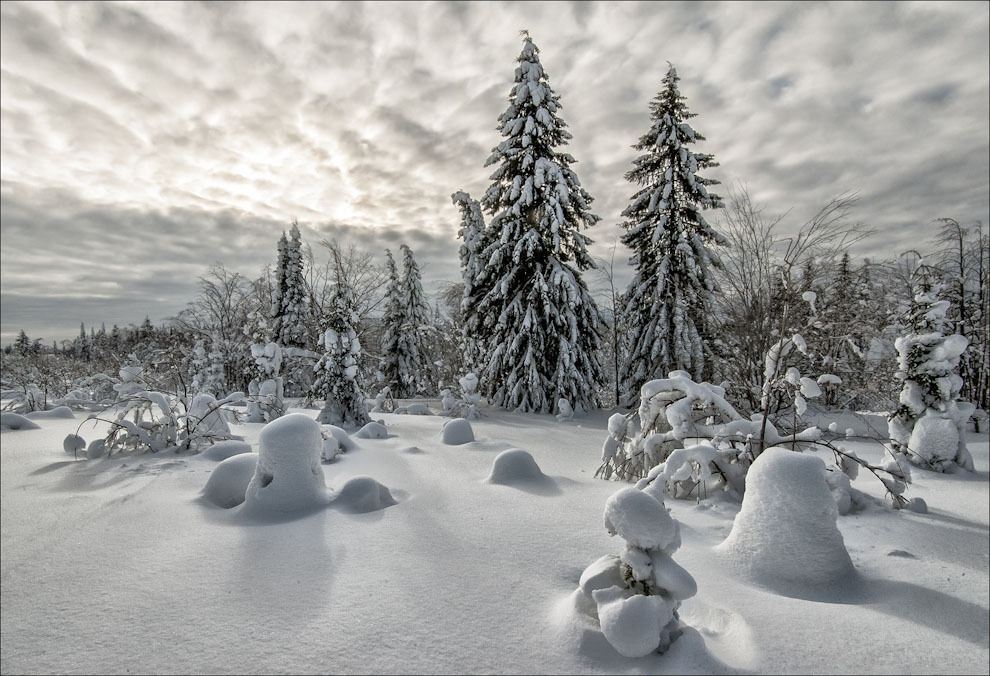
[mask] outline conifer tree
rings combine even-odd
[[[633,330],[627,341],[628,357],[622,372],[622,401],[628,405],[636,401],[642,383],[652,378],[662,377],[672,370],[685,370],[697,380],[704,378],[706,321],[717,289],[712,269],[719,263],[710,247],[727,241],[702,217],[701,210],[722,207],[721,199],[705,187],[718,182],[698,175],[699,170],[717,166],[712,155],[692,152],[688,146],[705,139],[686,122],[693,116],[678,88],[679,78],[672,64],[663,80],[663,88],[650,104],[652,125],[634,147],[642,152],[625,178],[640,187],[623,213],[623,241],[633,252],[634,277],[625,295],[624,316]]]
[[[284,230],[277,244],[277,254],[275,268],[275,281],[272,289],[273,293],[272,304],[270,315],[272,319],[272,340],[279,342],[281,338],[283,327],[283,316],[282,311],[283,299],[286,295],[286,275],[288,256],[288,240]]]
[[[370,421],[367,411],[364,394],[359,386],[361,346],[354,328],[357,318],[347,285],[340,285],[330,302],[324,320],[324,330],[319,339],[319,344],[324,353],[314,368],[314,379],[311,388],[312,395],[325,400],[323,408],[317,417],[317,422],[355,428]]]
[[[31,344],[31,340],[22,328],[19,332],[18,336],[14,343],[14,351],[22,355],[27,354],[30,350]]]
[[[430,310],[422,287],[421,274],[411,249],[403,243],[400,247],[403,254],[402,290],[403,318],[402,329],[398,336],[396,351],[399,357],[399,368],[402,394],[396,395],[410,397],[428,390],[431,384],[433,367],[430,357],[429,333],[431,325]]]
[[[461,212],[461,225],[458,231],[458,235],[462,241],[459,248],[460,265],[462,274],[463,290],[461,305],[462,332],[461,349],[465,365],[468,371],[477,368],[479,359],[484,351],[484,346],[480,344],[478,304],[486,291],[481,279],[481,272],[484,266],[484,262],[481,256],[485,243],[485,223],[480,204],[466,192],[458,191],[452,195],[452,202],[459,207]]]
[[[496,166],[482,204],[492,216],[489,227],[491,235],[482,255],[485,266],[479,278],[487,291],[477,306],[480,334],[487,353],[482,376],[494,405],[522,411],[551,412],[562,397],[578,409],[598,406],[598,392],[603,380],[600,352],[602,318],[579,272],[594,266],[586,248],[591,240],[578,230],[600,220],[590,210],[592,199],[570,167],[575,158],[558,150],[572,138],[559,114],[561,105],[540,62],[538,49],[526,32],[507,109],[499,118],[497,128],[505,139],[495,147],[485,166]]]
[[[276,342],[285,347],[306,347],[306,319],[308,311],[308,302],[304,274],[304,267],[301,238],[297,223],[293,222],[285,249],[284,290],[280,300],[278,316],[279,331]]]
[[[382,333],[381,340],[382,362],[381,366],[385,384],[389,387],[393,396],[404,397],[405,393],[401,375],[401,361],[399,351],[399,337],[405,322],[405,318],[402,283],[394,259],[390,250],[386,250],[386,266],[388,278],[385,296],[385,304],[382,321]]]

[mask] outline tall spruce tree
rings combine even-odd
[[[304,275],[304,265],[300,232],[297,223],[293,221],[285,251],[284,293],[281,297],[280,309],[278,315],[280,319],[277,342],[284,347],[307,347],[306,332],[306,322],[308,311],[308,298]]]
[[[690,113],[678,87],[679,78],[672,64],[663,80],[663,88],[650,104],[652,126],[633,148],[642,151],[625,179],[641,186],[624,211],[622,242],[633,251],[634,276],[626,293],[623,313],[632,331],[627,340],[627,359],[621,373],[623,404],[633,405],[644,382],[680,368],[699,380],[705,376],[705,326],[717,287],[712,269],[720,263],[710,247],[727,241],[707,223],[700,211],[723,206],[720,198],[705,187],[718,182],[698,175],[699,170],[717,166],[712,155],[692,152],[688,146],[705,139],[686,122],[695,115]]]
[[[458,191],[451,196],[453,203],[459,207],[461,212],[461,224],[457,234],[462,241],[459,248],[460,265],[462,274],[463,290],[460,308],[462,323],[461,349],[466,368],[470,371],[477,368],[479,360],[484,351],[479,330],[480,318],[477,311],[479,301],[487,293],[480,274],[485,264],[481,256],[485,243],[485,223],[480,204],[466,192]]]
[[[272,340],[278,343],[281,339],[283,325],[283,318],[282,311],[283,299],[286,294],[286,275],[289,243],[286,234],[283,230],[277,245],[277,255],[275,267],[275,280],[272,291],[273,295],[270,315],[272,319]]]
[[[381,342],[382,360],[381,367],[385,382],[394,396],[406,397],[401,375],[401,361],[399,351],[399,339],[405,320],[405,304],[403,300],[403,287],[391,250],[386,250],[386,268],[388,278],[385,295],[385,304],[383,313]]]
[[[491,239],[481,256],[486,263],[478,278],[488,291],[477,305],[480,334],[487,351],[482,380],[494,405],[521,411],[550,412],[562,397],[581,409],[598,406],[598,391],[603,381],[600,352],[602,318],[579,272],[594,266],[586,247],[592,241],[578,230],[600,220],[590,210],[592,199],[569,166],[575,161],[571,155],[557,150],[572,138],[559,114],[560,103],[539,60],[539,50],[525,31],[523,44],[507,109],[499,118],[497,128],[505,139],[495,147],[485,166],[496,166],[482,204],[492,216],[490,223]]]
[[[411,249],[403,243],[400,247],[403,254],[403,267],[402,286],[403,320],[402,329],[398,337],[397,351],[400,361],[399,367],[404,393],[398,396],[412,396],[429,390],[432,384],[433,367],[430,356],[430,338],[429,334],[431,325],[430,310],[422,287],[421,274]]]

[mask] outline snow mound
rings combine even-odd
[[[617,652],[626,657],[636,658],[645,656],[656,650],[660,642],[661,631],[673,618],[673,607],[658,596],[648,596],[637,594],[630,596],[620,587],[615,586],[593,592],[593,597],[598,606],[598,615],[602,633]]]
[[[73,419],[75,416],[71,408],[67,406],[58,406],[52,409],[43,411],[36,411],[25,414],[24,417],[35,420],[40,419]]]
[[[442,433],[442,437],[443,443],[450,445],[460,445],[475,441],[473,430],[468,420],[461,418],[456,418],[446,422],[443,426]]]
[[[273,511],[279,512],[294,511],[327,504],[327,493],[321,461],[322,439],[319,423],[302,413],[294,413],[279,418],[268,424],[261,430],[257,468],[246,491],[245,506],[264,512]]]
[[[12,413],[5,412],[0,414],[0,429],[7,430],[20,430],[18,431],[40,429],[40,426],[33,422],[29,419],[21,415]]]
[[[87,447],[86,455],[89,460],[98,459],[107,456],[108,452],[105,439],[101,438],[92,440]]]
[[[505,485],[511,485],[518,482],[537,481],[548,479],[529,452],[518,448],[512,448],[501,452],[493,461],[491,472],[486,479],[486,483]]]
[[[855,577],[855,570],[836,524],[838,509],[827,484],[825,464],[819,458],[774,446],[764,451],[750,467],[743,504],[727,539],[715,548],[754,581],[788,593],[832,586]]]
[[[200,457],[210,460],[219,462],[240,454],[249,453],[252,451],[251,445],[246,442],[238,440],[226,440],[220,441],[205,449],[200,453]]]
[[[356,448],[356,444],[347,432],[343,428],[329,424],[323,424],[322,428],[325,432],[329,432],[336,439],[341,450],[345,452],[353,450]]]
[[[364,513],[381,510],[398,503],[391,494],[388,488],[369,476],[357,476],[348,480],[335,495],[332,504],[342,511],[349,513]]]
[[[245,494],[250,483],[257,470],[259,456],[252,453],[240,453],[224,460],[215,467],[208,480],[202,492],[203,498],[212,504],[225,509],[236,507],[245,501]]]
[[[376,422],[369,422],[356,432],[354,436],[359,438],[370,439],[386,439],[388,436],[387,428],[384,424]]]
[[[604,513],[605,527],[611,534],[617,534],[633,546],[645,549],[663,549],[670,545],[678,533],[672,518],[662,504],[653,497],[633,487],[626,487],[611,495],[606,502]]]

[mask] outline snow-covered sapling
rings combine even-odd
[[[951,323],[946,316],[950,303],[940,299],[941,285],[932,281],[930,272],[923,265],[916,274],[914,302],[909,313],[912,332],[895,340],[898,357],[898,370],[895,376],[904,383],[899,398],[900,405],[889,420],[889,433],[896,451],[906,456],[915,464],[938,471],[950,471],[957,467],[973,470],[973,462],[965,441],[966,423],[973,411],[973,405],[958,402],[963,382],[957,372],[961,357],[968,347],[968,338],[951,332]]]
[[[618,556],[605,556],[589,566],[580,577],[580,590],[586,601],[583,605],[599,622],[603,634],[616,651],[627,657],[641,657],[655,651],[664,652],[681,633],[678,609],[682,601],[695,595],[697,587],[693,577],[670,557],[681,545],[678,523],[671,517],[658,493],[624,487],[607,500],[604,512],[605,526],[609,533],[625,540],[625,550]]]

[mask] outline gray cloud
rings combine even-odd
[[[622,179],[636,153],[630,147],[648,126],[648,107],[670,60],[676,64],[698,128],[721,165],[710,174],[728,185],[741,181],[774,212],[791,209],[795,225],[835,194],[854,189],[862,196],[856,217],[881,231],[861,245],[860,254],[885,255],[927,240],[934,217],[988,222],[990,175],[988,5],[967,3],[662,3],[75,3],[4,3],[2,10],[0,130],[2,134],[2,292],[0,342],[22,327],[36,335],[71,335],[79,321],[122,323],[172,315],[192,297],[195,279],[214,260],[251,275],[271,258],[279,231],[295,216],[313,245],[322,237],[344,239],[378,250],[407,240],[416,250],[430,287],[456,277],[457,213],[448,196],[460,188],[481,196],[491,171],[482,165],[498,139],[494,123],[506,104],[522,27],[533,33],[575,139],[568,149],[603,221],[591,231],[596,255],[606,255],[619,234],[619,214],[634,189]]]

